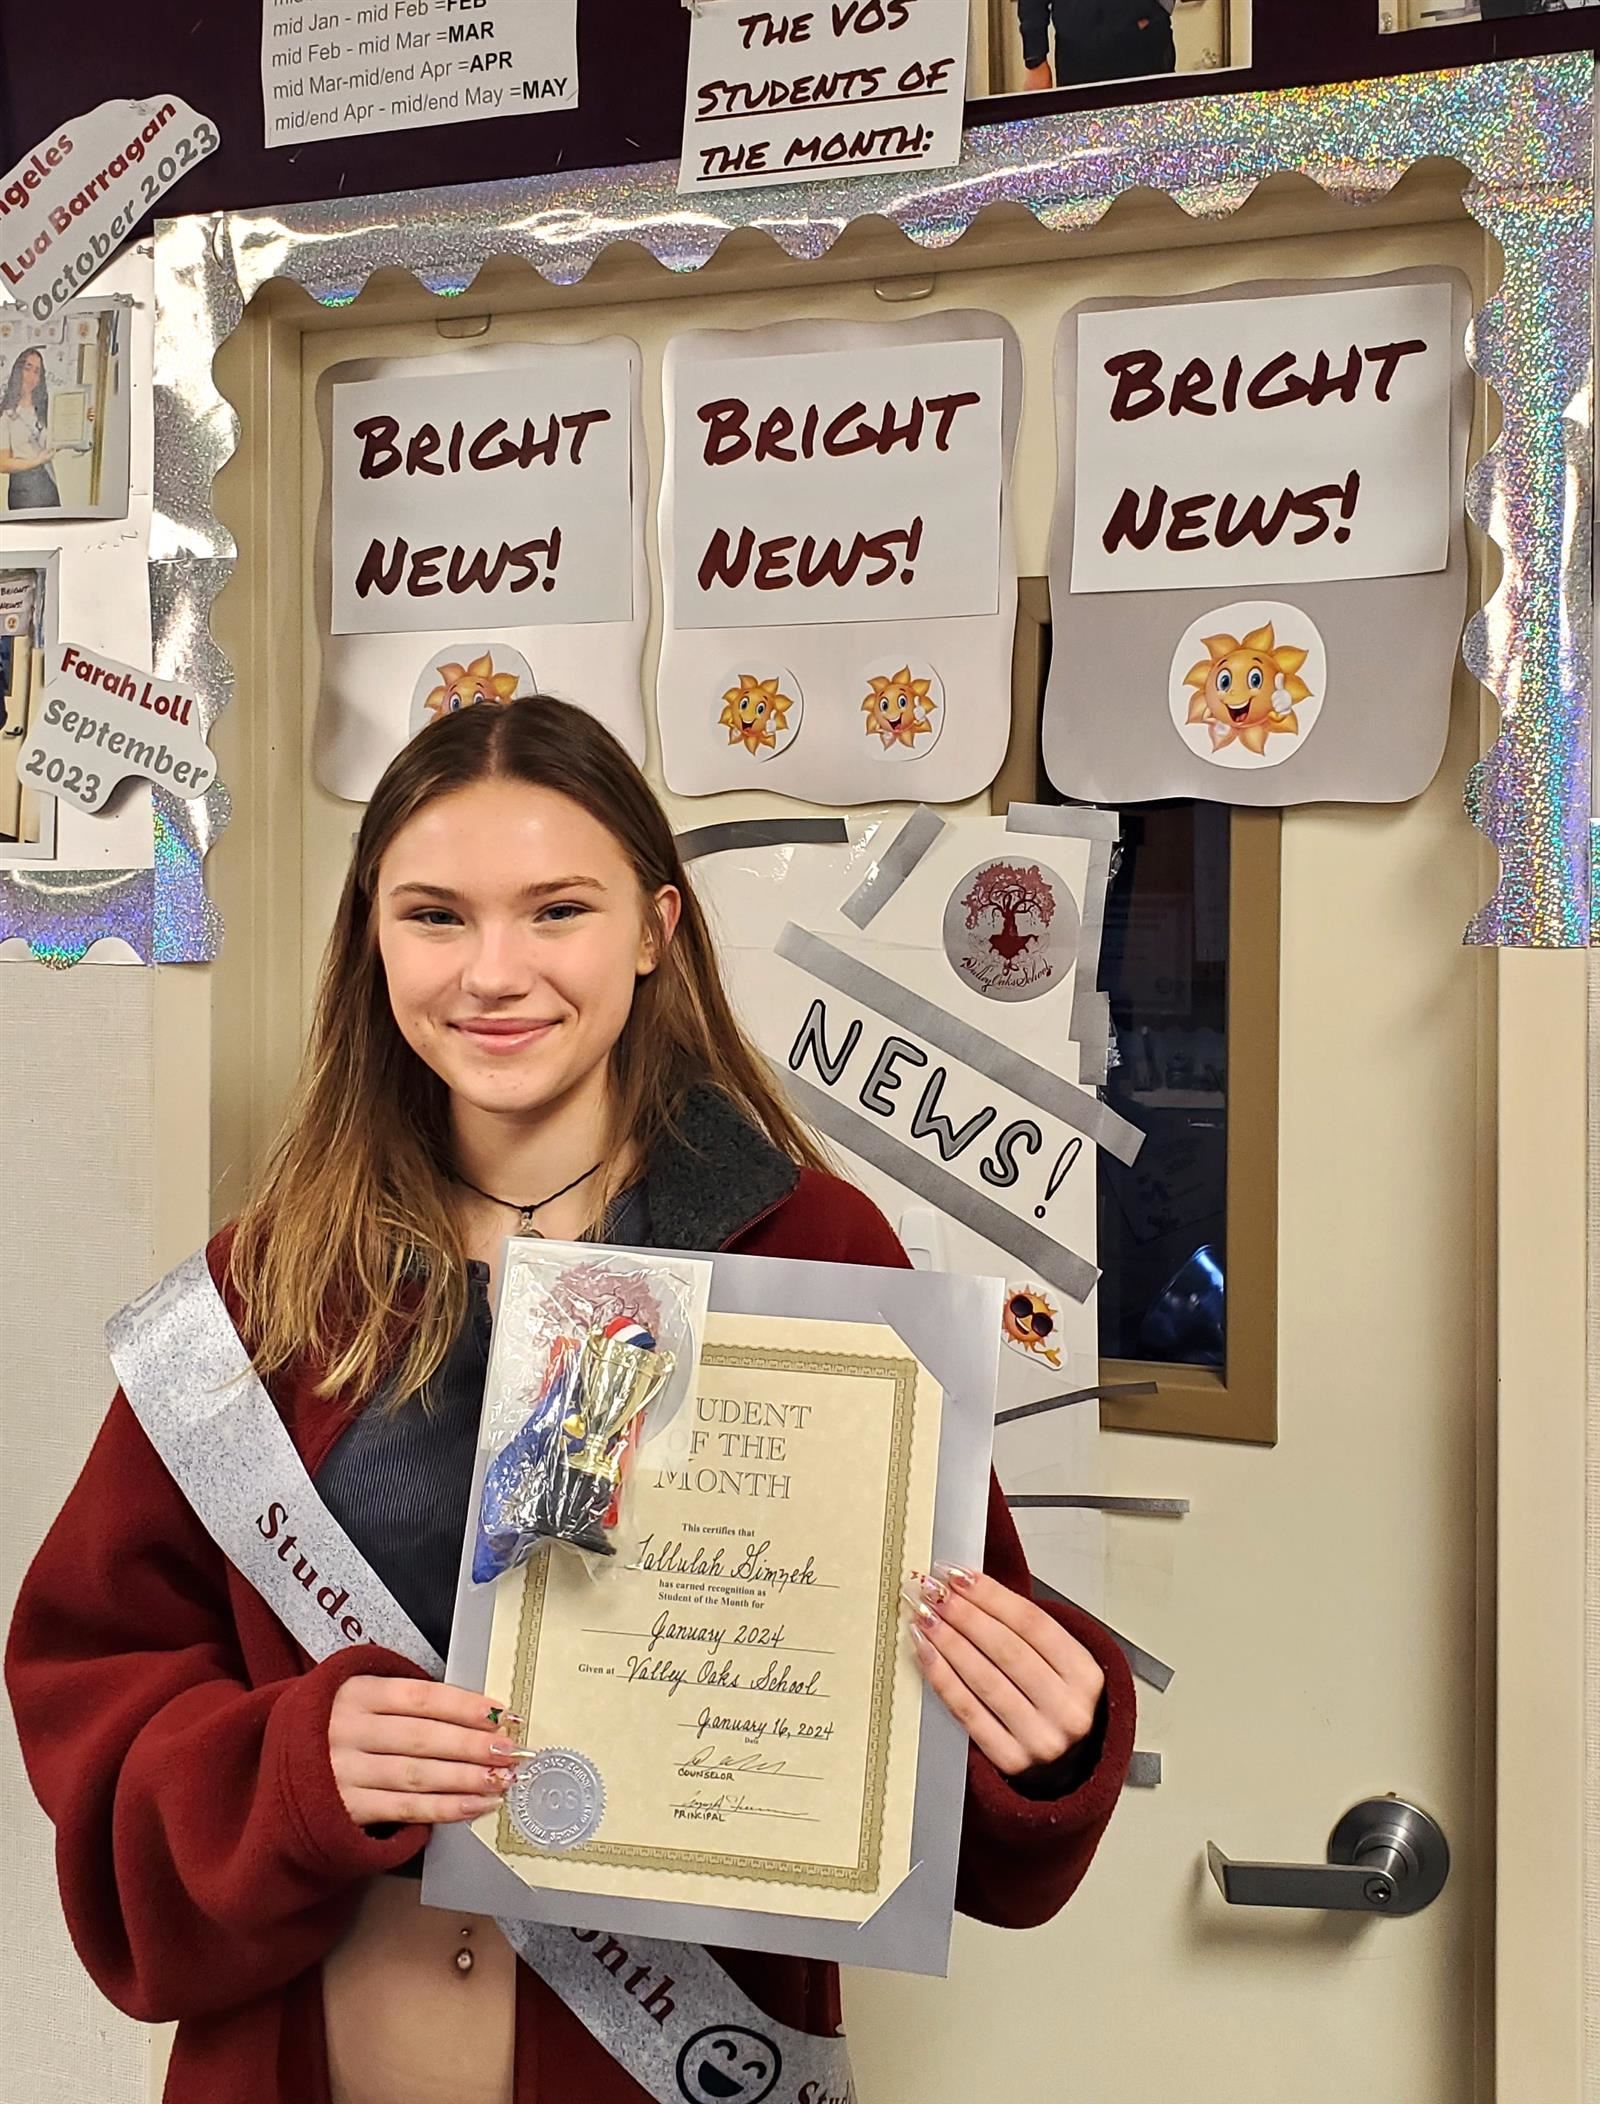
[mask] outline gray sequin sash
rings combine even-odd
[[[206,1530],[304,1648],[319,1660],[352,1643],[371,1642],[392,1649],[440,1679],[445,1665],[322,1502],[282,1420],[250,1362],[201,1251],[110,1320],[105,1331],[112,1364],[130,1407]],[[503,1918],[496,1923],[517,1953],[571,2009],[609,2053],[658,2104],[766,2104],[855,2104],[845,2041],[795,2030],[765,2015],[702,1947]],[[315,1589],[299,1580],[276,1548],[292,1530],[303,1565],[314,1568]]]

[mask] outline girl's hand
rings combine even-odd
[[[357,1675],[342,1683],[335,1698],[329,1720],[330,1757],[341,1800],[356,1825],[461,1823],[498,1808],[518,1766],[511,1732],[524,1721],[500,1705],[498,1727],[488,1721],[494,1705],[482,1693],[415,1679]]]
[[[937,1563],[930,1575],[915,1574],[903,1589],[918,1663],[927,1680],[978,1747],[1005,1776],[1013,1777],[1058,1760],[1091,1733],[1104,1686],[1104,1675],[1093,1656],[1039,1606],[983,1574]]]
[[[1050,90],[1054,84],[1050,63],[1046,60],[1026,69],[1024,77],[1024,89],[1028,91]]]

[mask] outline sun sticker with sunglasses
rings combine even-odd
[[[1059,1326],[1059,1310],[1049,1296],[1036,1286],[1026,1285],[1011,1289],[1002,1309],[1002,1338],[1006,1345],[1021,1356],[1042,1360],[1058,1370],[1061,1364],[1060,1349],[1051,1342]]]

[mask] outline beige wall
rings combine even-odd
[[[9,959],[0,963],[0,1130],[4,1136],[7,1196],[0,1215],[0,1600],[7,1623],[19,1578],[70,1487],[109,1400],[112,1387],[100,1341],[101,1321],[151,1281],[155,1260],[154,973],[143,969],[82,967],[64,973]],[[8,1707],[0,1728],[0,2104],[145,2104],[148,2048],[144,2028],[122,2017],[102,1999],[70,1949],[57,1896],[50,1829],[25,1782]]]

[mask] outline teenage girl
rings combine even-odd
[[[333,928],[298,1095],[240,1221],[209,1249],[212,1272],[322,1500],[441,1656],[447,1651],[502,1239],[525,1222],[545,1236],[883,1265],[908,1261],[880,1212],[825,1164],[733,1021],[707,931],[660,805],[621,747],[584,711],[539,697],[448,714],[393,761],[368,805]],[[103,1994],[135,2018],[179,2023],[164,2097],[175,2104],[637,2104],[645,2093],[484,1917],[419,1906],[421,1858],[433,1828],[494,1809],[512,1777],[517,1728],[497,1696],[435,1683],[399,1654],[357,1641],[314,1664],[205,1532],[119,1391],[79,1479],[23,1581],[5,1666],[28,1775],[55,1829],[62,1904],[77,1951]],[[985,1574],[944,1571],[914,1590],[907,1617],[922,1670],[971,1738],[957,1902],[980,1919],[1022,1927],[1054,1915],[1082,1877],[1122,1785],[1134,1734],[1132,1686],[1119,1650],[1086,1615],[1036,1604],[1005,1503],[992,1486]],[[795,1958],[721,1950],[713,1955],[766,2014],[798,2029],[832,2034],[840,2017],[835,1967]]]

